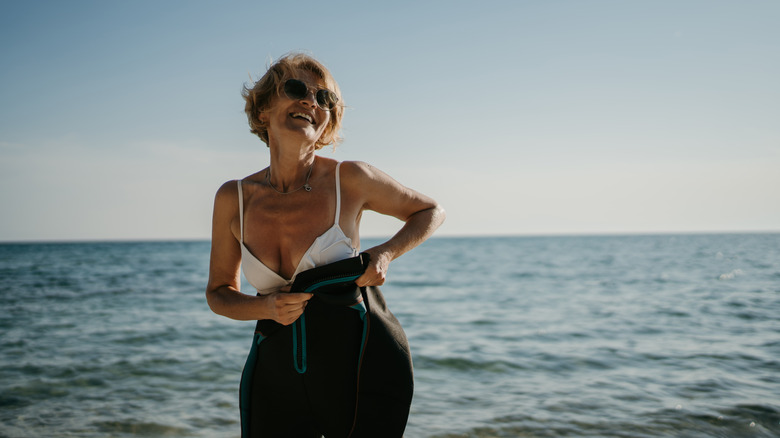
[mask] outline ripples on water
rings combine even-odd
[[[780,234],[764,235],[717,235],[434,239],[393,263],[384,293],[409,335],[415,366],[416,391],[407,437],[662,437],[780,437]],[[50,436],[186,436],[239,436],[237,387],[254,324],[223,319],[209,312],[204,297],[209,245],[205,242],[120,243],[0,245],[0,277],[3,281],[0,326],[0,437]]]

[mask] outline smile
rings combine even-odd
[[[312,116],[311,115],[299,112],[294,112],[289,115],[294,118],[304,119],[308,121],[309,123],[314,124],[316,124],[315,123]]]

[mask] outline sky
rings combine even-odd
[[[0,1],[0,241],[209,239],[214,192],[223,182],[252,174],[268,165],[268,148],[249,131],[240,94],[243,84],[262,75],[272,60],[290,51],[305,51],[323,62],[338,80],[346,106],[342,145],[319,152],[325,157],[369,162],[401,182],[438,200],[449,214],[438,235],[447,236],[780,231],[780,1],[493,1],[275,1]],[[401,226],[397,220],[366,214],[361,234],[386,237]]]

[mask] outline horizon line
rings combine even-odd
[[[780,229],[775,230],[716,230],[694,231],[689,230],[683,231],[605,231],[555,232],[521,233],[471,234],[451,234],[433,235],[427,240],[436,239],[465,239],[488,238],[544,238],[567,237],[588,237],[671,236],[694,235],[731,235],[780,234]],[[138,237],[140,238],[90,238],[72,239],[68,238],[38,239],[0,240],[0,245],[27,244],[71,244],[94,243],[128,243],[183,242],[210,242],[210,237],[182,237],[160,238]],[[389,239],[393,235],[364,235],[360,239]]]

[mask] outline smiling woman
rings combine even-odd
[[[324,134],[316,143],[318,149],[328,144],[338,144],[341,140],[339,134],[344,107],[341,103],[340,91],[336,82],[325,67],[315,59],[303,54],[290,54],[277,61],[262,78],[251,87],[244,87],[243,93],[246,103],[245,108],[251,132],[259,136],[265,143],[269,145],[268,129],[261,115],[268,110],[273,99],[283,94],[292,99],[301,99],[306,97],[308,92],[313,89],[319,108],[327,111],[330,115],[329,126]],[[307,76],[312,82],[303,82],[300,77],[295,78],[299,73]],[[317,89],[314,84],[323,82],[323,88]]]
[[[306,55],[294,54],[279,59],[257,83],[244,89],[245,108],[251,130],[270,148],[270,166],[240,180],[226,182],[217,192],[214,207],[210,272],[206,295],[213,312],[236,320],[258,320],[257,327],[241,381],[242,436],[348,437],[401,437],[409,414],[413,383],[408,342],[397,320],[388,310],[378,286],[384,284],[390,262],[425,241],[445,219],[444,211],[432,198],[405,187],[377,169],[363,162],[340,162],[315,155],[325,145],[338,143],[343,107],[338,86],[324,65]],[[366,209],[403,220],[404,225],[390,240],[361,252],[359,230],[362,214]],[[240,270],[257,292],[256,297],[240,292]]]

